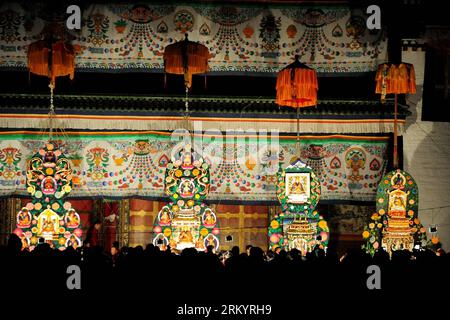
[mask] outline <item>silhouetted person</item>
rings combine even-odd
[[[195,287],[203,278],[212,281],[220,281],[220,289],[202,299],[230,298],[267,298],[267,281],[275,281],[283,294],[286,284],[291,288],[309,288],[305,291],[299,289],[294,296],[274,295],[274,299],[297,299],[304,294],[311,296],[327,292],[334,296],[349,298],[393,298],[401,296],[406,292],[433,292],[433,297],[444,297],[441,293],[450,286],[449,277],[450,255],[442,252],[440,257],[430,250],[398,251],[394,252],[391,258],[385,251],[379,250],[373,257],[360,249],[350,249],[340,262],[335,250],[328,250],[326,257],[320,247],[303,257],[299,251],[294,249],[289,252],[281,249],[277,255],[270,251],[266,255],[260,247],[250,247],[249,254],[241,253],[238,247],[233,247],[224,265],[220,260],[213,247],[208,247],[205,252],[200,252],[193,248],[184,249],[180,254],[169,251],[163,251],[151,244],[146,246],[145,251],[140,245],[134,248],[124,247],[118,250],[119,243],[114,242],[110,254],[105,253],[102,247],[97,245],[79,250],[70,247],[63,251],[52,247],[47,243],[41,243],[32,251],[21,250],[22,241],[15,235],[11,235],[6,246],[0,248],[0,282],[5,290],[12,290],[15,295],[20,294],[22,289],[30,284],[30,278],[23,275],[30,273],[30,265],[34,274],[33,285],[40,289],[43,294],[51,294],[58,290],[58,295],[62,297],[66,294],[69,298],[76,294],[93,298],[98,297],[113,298],[125,292],[127,298],[138,298],[148,293],[148,288],[155,287],[162,296],[172,295],[181,278],[185,287]],[[82,269],[82,290],[77,293],[68,291],[66,287],[66,270],[68,265],[79,265]],[[367,266],[376,264],[380,267],[382,275],[382,291],[367,290]],[[184,303],[190,298],[196,300],[195,296],[174,294],[174,299]],[[284,284],[282,278],[289,279]],[[267,259],[273,255],[273,259]]]
[[[231,257],[238,257],[240,253],[240,248],[237,246],[233,246],[231,250]]]
[[[209,254],[214,254],[214,249],[215,249],[213,245],[208,245],[206,249],[206,253]]]
[[[20,238],[15,234],[13,233],[9,235],[7,246],[7,250],[10,255],[19,255],[22,249],[22,242]]]
[[[87,233],[86,239],[84,243],[86,247],[90,247],[99,246],[101,245],[100,240],[100,236],[101,222],[97,219],[90,227]]]
[[[112,266],[115,267],[120,253],[119,244],[119,242],[118,241],[114,241],[111,247],[110,254],[111,254],[111,258]]]

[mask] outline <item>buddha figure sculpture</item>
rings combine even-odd
[[[414,246],[414,241],[410,224],[411,217],[407,217],[407,206],[410,202],[409,197],[411,193],[406,183],[406,177],[400,172],[395,173],[389,181],[391,186],[387,191],[386,189],[388,203],[387,204],[387,224],[382,233],[382,245],[390,254],[396,250],[412,250]]]

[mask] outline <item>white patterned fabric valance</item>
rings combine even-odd
[[[183,144],[166,132],[75,132],[71,131],[64,136],[54,136],[55,141],[70,160],[72,165],[74,186],[71,197],[129,197],[134,196],[154,198],[164,198],[164,174],[173,150]],[[203,157],[211,166],[211,188],[207,200],[216,201],[276,201],[276,174],[280,166],[285,167],[297,157],[295,137],[274,139],[270,136],[231,136],[219,138],[205,135],[195,138],[194,146],[200,150]],[[301,136],[301,160],[313,169],[321,182],[322,190],[321,200],[340,201],[374,201],[378,183],[383,174],[388,156],[387,150],[389,142],[389,136],[327,135]],[[26,196],[26,161],[44,145],[48,135],[15,131],[0,132],[0,196],[21,195]]]
[[[275,73],[292,61],[295,55],[299,55],[301,60],[321,73],[349,73],[374,71],[379,63],[386,61],[387,43],[383,30],[367,30],[365,8],[357,9],[345,6],[327,7],[323,6],[309,7],[297,5],[293,6],[266,6],[262,8],[238,5],[228,6],[210,4],[176,5],[157,5],[149,3],[136,5],[130,4],[89,5],[82,10],[82,31],[65,31],[65,38],[71,40],[79,52],[76,57],[76,71],[163,71],[163,51],[167,45],[183,39],[186,32],[190,40],[197,41],[205,45],[211,53],[210,72],[259,73]],[[48,20],[58,20],[63,29],[66,15],[62,12],[58,17],[52,16],[43,3],[29,2],[7,3],[0,5],[0,67],[27,67],[27,46],[40,38]]]

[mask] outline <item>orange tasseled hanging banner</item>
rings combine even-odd
[[[277,93],[276,98],[276,104],[283,106],[287,106],[297,108],[312,106],[317,105],[317,95],[318,85],[316,71],[308,68],[286,68],[279,72],[278,74],[276,86]]]
[[[192,75],[206,73],[208,70],[208,62],[210,55],[207,47],[195,42],[188,41],[186,36],[185,40],[175,43],[166,47],[164,53],[164,62],[165,72],[167,73],[184,75],[186,87],[190,88],[192,84]]]
[[[56,77],[68,75],[72,80],[74,78],[75,60],[75,54],[73,46],[69,44],[65,44],[63,41],[59,41],[53,44],[51,52],[52,56],[51,63],[49,67],[49,56],[50,50],[45,40],[40,40],[30,44],[28,50],[28,68],[31,73],[43,76],[49,77],[52,84],[54,86]]]
[[[415,94],[416,92],[416,83],[415,70],[413,65],[412,64],[408,64],[408,68],[409,72],[408,71],[409,81],[409,89],[408,89],[410,94]]]
[[[75,55],[74,50],[72,46],[65,43],[61,41],[53,44],[52,54],[53,52],[52,59],[52,75],[53,81],[55,77],[64,76],[69,76],[72,81],[74,77],[74,65]]]
[[[30,72],[39,75],[48,77],[50,72],[48,66],[49,50],[46,46],[46,41],[42,40],[38,41],[30,44],[28,48],[28,67]]]
[[[402,63],[398,65],[392,64],[381,64],[378,68],[376,76],[376,88],[375,92],[382,95],[382,100],[384,100],[385,95],[390,94],[413,94],[416,92],[415,75],[414,67],[412,64]]]

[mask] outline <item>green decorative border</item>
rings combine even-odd
[[[312,168],[311,168],[298,159],[296,162],[280,172],[277,173],[277,187],[276,189],[277,197],[281,205],[281,216],[292,217],[302,214],[306,215],[307,218],[313,218],[317,219],[317,212],[315,209],[320,199],[321,191],[320,183]],[[310,196],[305,204],[293,204],[287,202],[285,179],[286,173],[310,173]]]
[[[206,198],[210,189],[210,175],[209,166],[207,162],[195,152],[191,148],[191,153],[194,159],[192,168],[182,168],[182,162],[181,158],[184,157],[183,151],[179,151],[178,158],[173,159],[168,164],[166,168],[165,179],[165,192],[170,198],[172,202],[176,202],[180,200],[184,200],[188,203],[189,199],[198,204],[203,202]],[[191,198],[184,198],[179,188],[180,184],[183,179],[188,180],[193,182],[196,191]]]
[[[376,209],[379,214],[388,213],[389,199],[389,192],[395,190],[391,183],[392,177],[398,173],[402,175],[406,178],[406,182],[403,191],[409,192],[408,199],[406,206],[406,210],[408,218],[414,218],[418,216],[418,206],[419,194],[418,187],[415,181],[412,176],[408,173],[399,169],[387,173],[380,181],[377,190],[376,205]]]

